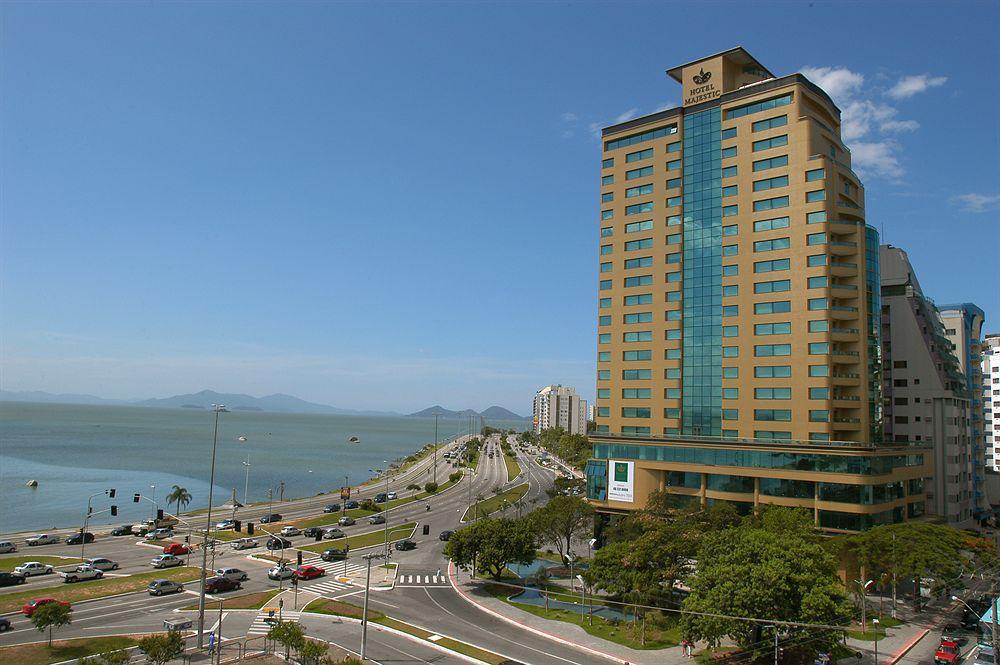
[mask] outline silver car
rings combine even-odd
[[[246,572],[236,568],[219,568],[214,571],[216,576],[226,578],[235,581],[244,581],[248,580],[248,576]]]
[[[332,539],[341,538],[345,537],[345,533],[339,528],[331,527],[323,530],[322,537],[325,539]]]
[[[237,550],[249,549],[259,547],[259,542],[252,538],[240,538],[240,539],[232,541],[231,545],[232,549]]]
[[[11,553],[17,551],[16,545],[10,541],[0,541],[0,553]]]
[[[92,558],[85,561],[92,568],[103,571],[116,570],[119,568],[119,564],[116,562],[106,558]]]
[[[177,582],[170,580],[155,580],[150,582],[147,588],[149,594],[155,596],[160,596],[167,593],[174,593],[183,591],[183,585]]]
[[[35,546],[59,543],[60,541],[58,536],[47,534],[37,534],[37,535],[26,538],[25,541],[29,546]]]
[[[178,566],[182,565],[183,561],[174,555],[170,554],[161,554],[153,559],[150,564],[153,568],[164,568]]]

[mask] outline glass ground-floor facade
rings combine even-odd
[[[818,528],[837,531],[860,531],[876,526],[922,517],[925,510],[924,478],[930,475],[931,458],[926,449],[909,446],[866,447],[837,445],[829,446],[807,442],[735,444],[727,440],[686,438],[647,440],[602,436],[592,437],[593,457],[586,466],[587,497],[600,512],[619,513],[642,509],[651,491],[664,490],[677,505],[731,503],[742,513],[748,513],[763,505],[778,505],[811,509]]]

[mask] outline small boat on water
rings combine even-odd
[[[27,488],[28,487],[35,488],[38,486],[38,481],[34,479],[30,480],[26,483]]]
[[[357,436],[352,436],[348,439],[348,443],[359,443],[360,441],[359,437]]]

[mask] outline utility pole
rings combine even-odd
[[[198,630],[197,646],[200,651],[204,646],[205,608],[206,599],[205,590],[208,543],[211,530],[211,522],[214,480],[217,445],[219,414],[226,409],[224,405],[212,405],[215,413],[215,422],[213,438],[207,515],[202,552],[202,564],[200,574]]]
[[[991,586],[991,613],[992,641],[994,653],[994,665],[1000,665],[1000,631],[998,631],[998,619],[997,614],[998,610],[997,595],[997,585],[995,580]]]
[[[774,624],[774,665],[778,665],[779,661],[779,645],[778,626]],[[877,665],[877,655],[876,657],[876,665]]]
[[[435,434],[433,454],[433,482],[437,485],[437,456],[436,456],[438,445],[438,425],[439,413],[435,411]]]

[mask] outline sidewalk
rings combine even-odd
[[[605,658],[608,662],[627,663],[631,665],[655,664],[662,665],[678,665],[692,661],[682,656],[680,647],[655,650],[637,650],[592,636],[581,627],[567,622],[544,619],[513,606],[483,591],[480,581],[473,581],[468,573],[450,564],[448,570],[453,586],[463,598],[485,612],[559,643],[574,647],[592,655]]]
[[[915,611],[909,598],[897,602],[896,617],[907,623],[891,628],[886,628],[886,636],[878,640],[878,662],[890,665],[902,660],[924,640],[936,640],[943,624],[947,623],[950,614],[956,610],[958,604],[945,597],[929,600],[919,614]],[[847,647],[853,651],[862,653],[864,662],[873,662],[875,655],[875,641],[847,639]],[[877,617],[878,600],[873,600],[869,597],[869,621]],[[883,616],[891,616],[891,601],[885,599],[883,609]],[[843,663],[857,663],[855,657],[839,661]]]

